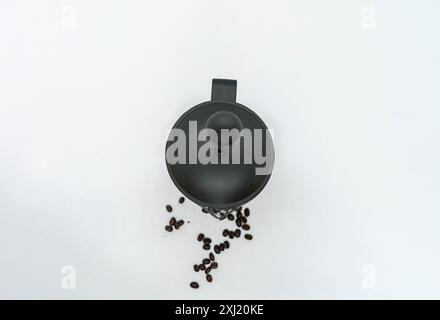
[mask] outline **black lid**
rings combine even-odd
[[[250,163],[244,164],[244,145],[240,142],[240,163],[232,165],[232,145],[239,143],[240,139],[236,141],[228,141],[222,145],[219,141],[216,147],[218,159],[218,163],[201,164],[200,162],[190,164],[189,157],[190,145],[186,142],[186,163],[170,164],[167,160],[167,169],[173,181],[178,188],[186,197],[204,207],[222,209],[229,209],[243,204],[254,198],[264,187],[270,178],[270,174],[256,175],[256,168],[266,166],[262,164],[257,164],[253,155]],[[252,110],[236,102],[236,80],[213,79],[212,86],[212,97],[211,101],[204,102],[190,109],[179,118],[172,129],[181,129],[185,134],[188,140],[190,133],[190,121],[197,121],[197,136],[202,129],[209,128],[214,130],[220,134],[220,129],[262,129],[262,145],[263,155],[271,155],[273,160],[274,151],[272,140],[265,124]],[[229,164],[221,164],[221,159],[227,155],[229,150]],[[166,145],[166,150],[176,139],[170,135]],[[197,141],[197,150],[208,142],[204,141]],[[265,134],[269,135],[270,143],[266,146]]]

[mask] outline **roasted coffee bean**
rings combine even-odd
[[[228,214],[227,216],[228,220],[233,221],[234,220],[234,216],[232,214]]]
[[[177,224],[179,227],[183,225],[184,223],[184,221],[183,220],[179,220],[178,222],[177,220]]]
[[[237,227],[241,227],[242,225],[241,219],[237,219],[236,222]]]
[[[240,229],[236,229],[234,233],[235,237],[238,237],[236,238],[240,237],[241,233]]]
[[[208,213],[208,210],[204,208],[203,207],[201,211],[204,213]]]
[[[205,271],[205,274],[207,274],[211,272],[212,268],[211,267],[207,267]]]
[[[234,237],[234,231],[229,231],[228,235],[230,239],[233,239]]]
[[[201,269],[202,271],[206,269],[206,266],[203,264],[201,264],[198,266],[200,271]]]
[[[176,218],[174,217],[172,217],[169,222],[169,223],[170,226],[174,226],[176,223]]]
[[[222,242],[219,246],[220,250],[223,251],[225,250],[225,247],[223,243]]]
[[[212,262],[210,266],[212,269],[216,269],[218,267],[218,263],[216,262]]]
[[[220,253],[220,249],[219,245],[215,245],[214,248],[215,253],[218,254]]]
[[[222,234],[224,235],[222,236],[227,236],[229,232],[229,230],[227,229],[225,229]]]
[[[199,284],[196,282],[191,282],[190,284],[191,288],[196,288],[194,289],[199,288]]]
[[[206,258],[202,260],[203,264],[207,265],[210,264],[211,260],[207,258]]]
[[[212,282],[213,278],[211,274],[207,274],[206,276],[206,280],[209,282]]]
[[[250,234],[245,234],[244,238],[245,236],[245,239],[250,240],[254,239],[252,238],[254,237]]]
[[[248,216],[249,218],[250,212],[249,208],[245,208],[244,213],[244,214],[247,218]]]
[[[246,231],[250,230],[250,226],[247,224],[243,224],[242,226],[243,230],[247,230]]]
[[[237,212],[241,212],[242,211],[242,207],[238,207],[240,208],[236,209]]]
[[[165,230],[169,232],[172,232],[173,230],[173,228],[171,226],[167,225],[166,227],[165,225]]]
[[[213,253],[211,253],[213,252],[209,253],[209,259],[212,261],[216,260],[215,259],[215,257]]]
[[[209,238],[206,238],[202,241],[206,244],[209,244],[213,241]]]
[[[205,237],[203,233],[200,233],[197,238],[198,241],[202,241]]]
[[[166,205],[166,209],[168,212],[172,212],[172,208],[171,205]]]
[[[241,220],[242,224],[246,224],[247,222],[247,218],[245,217],[243,217],[239,220]]]
[[[240,212],[242,211],[238,211],[236,215],[237,219],[239,219],[243,217],[242,213]]]
[[[197,272],[201,269],[199,269],[199,265],[195,264],[193,267],[195,272]]]
[[[184,197],[180,197],[179,199],[179,203],[181,204],[184,203],[185,199]]]
[[[205,243],[203,246],[203,249],[206,250],[210,250],[211,246],[210,245]]]
[[[227,250],[230,246],[230,245],[229,241],[224,241],[224,245]]]
[[[176,223],[174,226],[175,230],[178,230],[180,227],[180,225]]]

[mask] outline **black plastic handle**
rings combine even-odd
[[[236,102],[237,81],[235,80],[223,79],[213,79],[212,84],[211,101],[223,101]]]

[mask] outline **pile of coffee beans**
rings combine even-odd
[[[206,236],[202,233],[199,233],[196,238],[197,241],[201,243],[202,249],[206,251],[210,251],[207,257],[202,258],[201,262],[193,265],[194,272],[203,272],[207,282],[211,283],[213,280],[212,271],[217,269],[219,264],[216,260],[216,255],[220,255],[224,251],[230,248],[230,242],[227,240],[214,244],[213,244],[212,239]],[[232,229],[225,228],[222,233],[222,237],[231,239],[240,238],[243,230],[245,240],[253,240],[253,235],[245,232],[250,230],[250,226],[248,223],[248,218],[250,215],[250,208],[245,208],[244,210],[240,207],[227,215],[227,220],[236,222]],[[178,229],[183,226],[185,222],[182,220],[178,220],[173,216],[165,227],[166,231],[171,232]],[[194,281],[190,283],[190,287],[195,289],[199,288],[198,282]],[[166,205],[166,211],[170,213],[174,210],[171,205]],[[179,204],[183,204],[185,200],[185,197],[180,197],[178,201]],[[202,212],[208,213],[208,209],[202,208]]]
[[[238,228],[234,228],[234,230],[224,229],[221,236],[231,239],[240,238],[242,231],[240,230],[248,231],[251,229],[247,219],[250,215],[250,211],[249,208],[245,208],[243,214],[241,207],[235,210],[235,217],[233,213],[231,213],[226,216],[229,221],[235,221],[235,223]],[[205,271],[206,276],[206,281],[210,283],[213,281],[212,271],[218,267],[218,263],[215,259],[213,252],[210,252],[208,258],[204,258],[200,264],[194,264],[193,268],[195,272]],[[196,238],[198,242],[202,242],[202,248],[205,250],[211,250],[212,240],[204,235],[202,232]],[[225,250],[230,248],[230,244],[228,240],[216,244],[212,247],[216,255],[220,254]],[[194,281],[190,283],[190,287],[195,289],[199,288],[199,284]],[[245,233],[243,237],[247,240],[252,240],[253,236],[249,233]]]

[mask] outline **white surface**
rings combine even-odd
[[[440,75],[438,33],[439,1],[204,1],[28,1],[1,1],[0,10],[0,298],[440,298],[439,217],[440,210],[439,89]],[[208,284],[192,271],[192,263],[204,255],[193,237],[200,231],[213,235],[226,225],[203,215],[188,201],[175,214],[191,221],[181,231],[166,235],[163,227],[170,217],[163,208],[168,203],[176,205],[179,195],[167,174],[164,162],[164,142],[168,131],[178,116],[190,107],[210,97],[210,81],[214,77],[238,79],[238,101],[254,109],[276,133],[276,169],[266,189],[250,204],[255,242],[233,241],[231,250],[221,256],[213,284]],[[61,267],[72,264],[76,270],[76,290],[63,290]],[[375,30],[362,27],[371,6],[377,10],[377,24]],[[203,285],[198,291],[189,288],[188,282],[195,279]],[[369,281],[375,276],[375,289]]]

